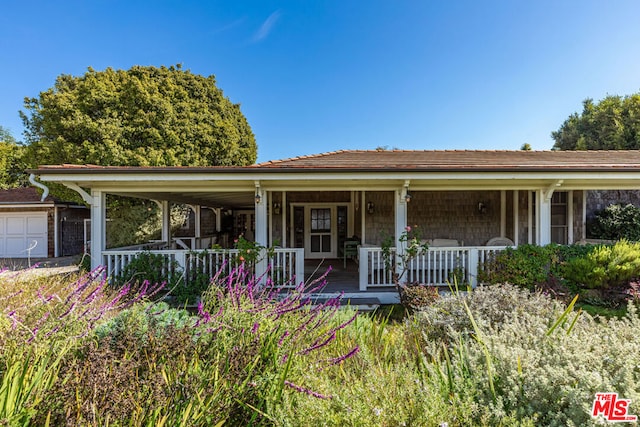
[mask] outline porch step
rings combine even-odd
[[[374,311],[380,306],[381,302],[379,298],[371,297],[343,297],[340,301],[340,306],[348,306],[361,312],[366,311]],[[332,296],[323,295],[311,296],[314,305],[321,304],[327,301]]]

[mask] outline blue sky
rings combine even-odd
[[[170,65],[179,63],[196,74],[215,75],[219,86],[232,101],[240,104],[257,138],[259,161],[344,149],[374,149],[379,146],[406,149],[517,149],[526,142],[536,149],[550,149],[553,143],[550,136],[572,112],[580,111],[583,98],[601,99],[608,94],[628,95],[640,91],[640,2],[633,0],[378,1],[317,1],[311,0],[285,1],[41,0],[4,0],[0,8],[0,51],[4,60],[0,73],[0,124],[21,140],[22,124],[17,111],[23,108],[23,100],[51,87],[59,74],[83,75],[88,66],[98,70],[108,67],[126,69],[134,65]]]

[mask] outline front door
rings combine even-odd
[[[337,248],[336,237],[336,210],[335,206],[307,206],[305,214],[306,221],[305,228],[305,258],[337,258],[336,250]]]

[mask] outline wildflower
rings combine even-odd
[[[286,331],[283,335],[279,340],[278,342],[278,346],[281,346],[284,341],[286,337],[290,335],[289,331]]]
[[[306,388],[294,384],[287,380],[286,381],[285,379],[284,384],[292,388],[297,391],[301,392],[314,397],[322,399],[329,399],[333,398],[331,396],[323,395]]]
[[[383,411],[381,408],[379,408],[375,407],[374,409],[373,407],[373,411],[375,415],[379,417]]]
[[[346,354],[336,358],[332,359],[329,360],[330,365],[333,365],[338,364],[351,357],[358,353],[360,350],[359,346],[356,346],[356,347]]]

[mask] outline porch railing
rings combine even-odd
[[[213,277],[219,269],[224,268],[223,274],[229,274],[237,264],[236,259],[239,250],[230,249],[225,250],[190,251],[186,250],[152,250],[146,252],[163,257],[161,273],[165,275],[181,273],[186,281],[194,280],[199,276]],[[304,248],[278,248],[272,250],[266,260],[266,265],[268,265],[267,276],[276,284],[283,287],[294,287],[297,283],[304,282]],[[103,264],[109,277],[115,277],[120,276],[131,262],[143,252],[138,250],[107,250],[102,253]],[[257,270],[257,274],[262,274]]]
[[[401,282],[430,284],[439,286],[453,284],[455,280],[460,284],[470,283],[474,288],[477,284],[477,277],[478,269],[495,254],[505,249],[505,246],[479,246],[475,247],[433,247],[411,260],[403,273]],[[364,291],[376,288],[394,286],[392,272],[385,263],[382,248],[378,247],[359,247],[359,274],[360,290]],[[392,256],[395,256],[395,248],[391,248]]]

